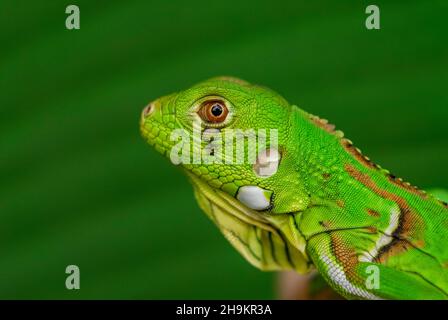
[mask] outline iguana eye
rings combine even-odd
[[[198,113],[202,120],[209,123],[216,124],[221,123],[225,121],[228,114],[228,109],[225,104],[222,100],[209,100],[202,103],[198,111]]]

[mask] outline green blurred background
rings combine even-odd
[[[448,187],[446,168],[448,161],[448,48],[447,1],[374,1],[381,9],[381,30],[367,30],[364,25],[366,1],[321,1],[317,4],[303,1],[75,1],[23,1],[1,0],[0,9],[0,298],[149,298],[275,298],[275,274],[261,272],[250,266],[226,241],[196,205],[191,188],[179,170],[145,144],[139,135],[138,122],[141,109],[150,100],[216,75],[231,75],[271,87],[307,111],[329,119],[376,162],[421,187]],[[68,291],[65,287],[65,267],[70,264],[79,265],[81,272],[81,290]],[[65,6],[77,3],[81,12],[81,30],[65,30]]]

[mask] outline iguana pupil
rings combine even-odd
[[[211,111],[213,115],[217,117],[221,115],[223,111],[222,108],[222,106],[218,104],[214,104]]]

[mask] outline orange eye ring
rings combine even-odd
[[[217,99],[212,99],[214,100],[209,100],[202,103],[198,111],[198,113],[202,120],[208,123],[217,124],[221,123],[225,121],[229,112],[224,101]]]

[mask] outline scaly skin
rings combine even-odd
[[[187,90],[158,99],[143,111],[140,123],[142,134],[149,144],[168,158],[177,141],[171,141],[170,136],[174,129],[183,129],[193,134],[192,120],[201,125],[201,132],[212,126],[198,117],[198,107],[205,101],[218,98],[226,102],[229,110],[228,120],[218,128],[225,137],[229,129],[278,129],[278,148],[281,158],[277,171],[272,176],[260,177],[255,173],[253,163],[236,164],[216,163],[180,164],[192,182],[199,205],[236,249],[253,265],[263,270],[295,270],[300,273],[306,273],[315,268],[335,290],[347,298],[356,299],[448,299],[448,209],[447,204],[393,176],[386,170],[374,164],[328,123],[290,104],[274,91],[233,78],[221,77],[205,81]],[[268,192],[269,207],[261,210],[252,209],[238,200],[238,193],[243,186],[255,186]],[[379,281],[372,287],[372,274],[377,274]],[[442,199],[447,194],[439,190],[438,195]],[[204,150],[206,143],[201,142],[198,148]]]

